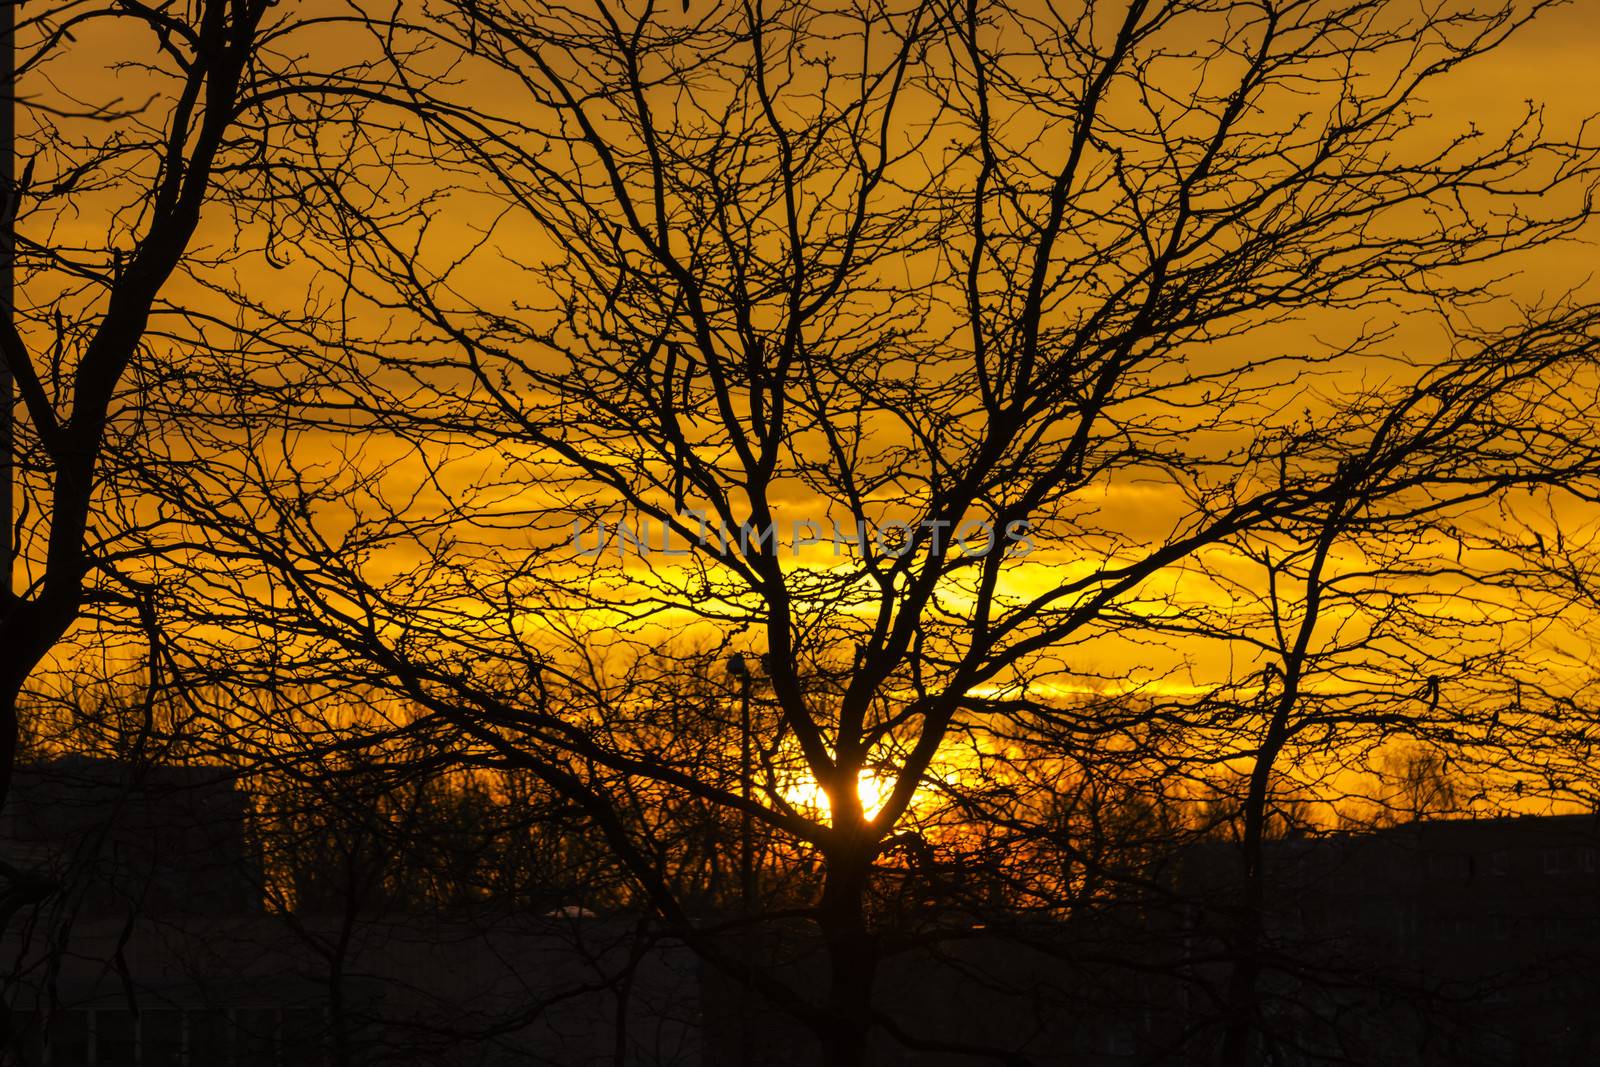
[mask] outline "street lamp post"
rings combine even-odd
[[[728,670],[740,685],[740,795],[742,800],[740,842],[740,914],[747,920],[753,915],[755,895],[753,824],[750,807],[753,791],[753,758],[751,701],[752,675],[743,655],[737,653],[729,659]],[[737,1002],[739,1050],[739,1062],[744,1067],[750,1064],[749,1006],[748,987],[750,970],[753,964],[750,939],[751,931],[747,926],[739,931],[741,942],[741,961],[746,972],[740,979]]]
[[[740,873],[741,910],[748,916],[753,908],[755,893],[753,838],[753,825],[750,807],[753,791],[753,760],[751,702],[752,675],[743,656],[737,653],[729,660],[729,671],[740,683],[740,794],[743,805],[741,810]]]

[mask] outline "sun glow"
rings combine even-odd
[[[816,780],[808,775],[802,780],[794,782],[782,790],[783,800],[804,814],[831,815],[831,805],[826,792]],[[893,790],[893,781],[883,777],[870,770],[864,769],[859,773],[857,784],[857,794],[866,817],[873,817],[889,799]]]

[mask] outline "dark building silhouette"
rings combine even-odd
[[[1277,1064],[1312,1063],[1337,1059],[1370,1064],[1600,1064],[1600,821],[1593,815],[1421,820],[1383,830],[1269,841],[1263,858],[1267,886],[1263,949],[1267,970],[1261,984],[1267,1050]],[[1181,896],[1192,903],[1188,919],[1196,957],[1227,952],[1222,934],[1243,891],[1236,848],[1210,844],[1190,851],[1183,868]],[[1198,966],[1197,976],[1220,982],[1220,965]]]
[[[98,918],[135,912],[144,916],[260,913],[260,864],[245,837],[247,799],[222,769],[205,766],[144,766],[79,756],[67,756],[47,762],[21,766],[15,772],[11,796],[0,819],[0,853],[13,865],[45,876],[70,890],[72,907],[84,918]]]

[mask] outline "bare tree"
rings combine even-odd
[[[73,2],[31,5],[17,16],[15,35],[16,150],[22,171],[5,199],[15,224],[15,291],[0,347],[20,405],[8,413],[7,485],[15,503],[6,563],[22,588],[4,590],[0,622],[0,800],[3,804],[16,747],[18,695],[90,604],[136,642],[156,635],[153,580],[134,563],[164,519],[129,490],[126,473],[153,461],[198,461],[165,451],[161,428],[140,400],[159,383],[181,382],[188,373],[173,352],[204,337],[212,323],[241,321],[228,308],[198,300],[181,279],[190,270],[225,269],[285,223],[279,202],[293,187],[293,99],[309,92],[316,100],[362,84],[363,65],[346,54],[316,74],[304,53],[319,51],[333,20],[259,0],[209,2],[189,7]],[[203,235],[219,214],[229,218],[219,237]],[[103,634],[90,647],[118,640]]]
[[[176,429],[212,466],[144,471],[152,491],[182,505],[231,568],[226,584],[170,570],[192,619],[233,624],[210,640],[240,686],[267,685],[287,661],[331,684],[387,685],[423,710],[422,727],[453,732],[463,759],[495,759],[533,774],[586,814],[648,906],[724,968],[781,1003],[813,1032],[829,1065],[865,1063],[875,1029],[907,1045],[1019,1058],[1020,1050],[920,1038],[875,1005],[878,968],[903,942],[873,902],[886,869],[910,866],[925,795],[956,790],[965,760],[1006,760],[1008,737],[1072,738],[1083,764],[1112,759],[1115,738],[1170,718],[1192,727],[1217,701],[1070,702],[1061,695],[1095,689],[1160,695],[1209,648],[1252,645],[1245,663],[1208,660],[1201,691],[1228,696],[1225,733],[1252,762],[1244,836],[1260,843],[1279,755],[1357,712],[1322,709],[1307,687],[1333,658],[1317,639],[1336,545],[1405,557],[1410,534],[1529,484],[1589,484],[1595,456],[1547,383],[1592,380],[1596,310],[1577,296],[1524,313],[1481,286],[1484,265],[1567,236],[1589,218],[1597,156],[1583,136],[1546,133],[1536,109],[1491,136],[1423,118],[1429,86],[1489,55],[1546,3],[1460,4],[1415,12],[1376,2],[1132,3],[1032,10],[1002,4],[550,9],[513,3],[427,4],[373,25],[399,91],[368,135],[382,139],[381,191],[358,189],[336,159],[313,185],[315,213],[278,254],[327,263],[342,313],[327,325],[238,287],[224,295],[275,326],[195,357],[220,380],[167,402],[202,407]],[[818,874],[796,884],[825,962],[820,990],[760,972],[699,929],[646,811],[704,805]],[[1201,624],[1192,589],[1227,545],[1253,552],[1264,566],[1232,596],[1268,630]],[[700,700],[709,671],[699,652],[665,671],[658,653],[686,628],[712,643],[732,671],[720,699]],[[679,728],[686,721],[728,723],[721,751]],[[1417,677],[1380,663],[1391,698]]]

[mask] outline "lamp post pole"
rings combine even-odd
[[[740,909],[746,916],[752,912],[755,894],[753,854],[753,823],[749,808],[753,792],[753,758],[751,702],[752,673],[743,654],[735,654],[728,662],[729,673],[740,683],[740,796],[743,803],[741,811],[740,854]]]
[[[743,655],[735,654],[729,661],[729,672],[738,681],[740,689],[740,796],[742,800],[740,842],[740,914],[746,921],[753,915],[755,891],[752,815],[749,809],[753,791],[753,761],[751,699],[752,674]],[[741,1067],[750,1067],[751,1061],[748,973],[753,961],[751,949],[752,930],[746,925],[739,930],[742,963],[747,973],[740,978],[737,995],[738,1031],[738,1062]]]
[[[755,890],[752,815],[750,810],[753,788],[751,698],[751,677],[746,673],[741,682],[741,797],[745,805],[741,813],[741,902],[743,911],[749,916],[754,907]]]

